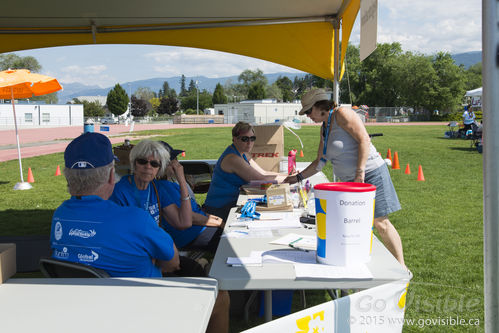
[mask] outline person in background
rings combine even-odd
[[[250,153],[253,147],[256,137],[252,126],[248,123],[240,121],[232,128],[232,144],[226,148],[218,160],[214,169],[212,180],[209,188],[204,206],[206,212],[220,217],[225,221],[229,213],[230,209],[236,205],[240,190],[240,186],[247,184],[253,180],[276,181],[280,184],[286,177],[286,175],[263,170],[251,157]]]
[[[122,207],[107,199],[111,196],[115,185],[114,178],[114,157],[111,144],[107,137],[98,133],[85,133],[72,141],[67,147],[64,154],[65,164],[64,174],[66,178],[71,198],[63,202],[54,212],[51,229],[50,243],[53,258],[89,265],[103,270],[113,277],[146,277],[157,278],[166,273],[171,273],[180,270],[180,261],[177,249],[170,235],[160,228],[148,212],[138,207]],[[207,332],[228,332],[228,320],[229,300],[228,293],[222,292],[217,297],[208,326]]]
[[[313,175],[322,169],[328,160],[332,163],[334,175],[344,182],[363,182],[375,185],[376,189],[374,221],[374,227],[378,230],[383,242],[388,249],[401,264],[405,266],[401,239],[397,231],[388,219],[388,214],[402,209],[391,180],[389,172],[385,163],[371,142],[368,134],[362,121],[352,109],[347,107],[337,107],[335,103],[329,100],[328,94],[322,89],[315,89],[306,93],[301,99],[302,107],[299,115],[305,114],[316,123],[322,123],[317,158],[303,171],[289,176],[285,181],[292,183],[300,182],[304,179]]]
[[[475,115],[472,109],[471,105],[470,103],[467,107],[466,105],[464,112],[462,116],[463,120],[464,127],[463,132],[466,133],[467,133],[468,130],[472,130],[472,125],[475,121],[476,116]]]
[[[168,214],[163,214],[162,226],[173,238],[178,247],[185,250],[201,250],[208,251],[212,253],[216,251],[224,225],[224,221],[220,217],[205,213],[197,203],[192,193],[190,200],[192,209],[192,227],[185,229],[177,228],[169,222]],[[181,193],[180,184],[183,180],[178,180],[175,170],[171,165],[174,161],[178,164],[177,156],[183,151],[174,149],[166,142],[160,141],[169,153],[170,158],[170,162],[166,170],[167,180],[161,180],[159,183],[162,188],[178,207],[181,205]],[[193,192],[187,184],[189,192]]]

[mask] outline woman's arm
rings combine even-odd
[[[193,219],[192,224],[195,225],[207,226],[214,227],[218,227],[223,228],[224,224],[224,221],[219,217],[214,215],[208,214],[207,215],[207,216],[197,213],[193,212]]]
[[[179,185],[180,189],[180,207],[177,212],[178,218],[177,220],[180,228],[175,227],[180,230],[190,228],[192,225],[192,209],[190,197],[187,183],[184,174],[183,167],[178,160],[173,160],[169,163],[172,167]],[[173,210],[169,209],[170,215]],[[170,222],[170,220],[167,221]],[[171,206],[171,205],[166,208]]]
[[[243,179],[248,182],[252,180],[259,180],[268,181],[275,180],[280,184],[287,176],[283,174],[273,173],[269,174],[256,164],[256,162],[251,159],[249,164],[241,157],[234,154],[228,154],[223,160],[221,166],[224,171],[230,173],[234,173]]]
[[[341,106],[336,112],[336,120],[339,126],[352,136],[358,144],[358,155],[355,173],[354,182],[364,182],[366,165],[370,147],[370,139],[365,127],[360,118],[353,110],[342,107]]]

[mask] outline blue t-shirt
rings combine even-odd
[[[140,208],[147,211],[154,219],[159,226],[160,220],[159,207],[156,193],[152,184],[150,182],[146,190],[138,190],[135,185],[133,175],[132,175],[122,177],[118,183],[116,183],[113,193],[109,199],[121,206],[132,206]],[[161,207],[166,207],[173,203],[173,202],[168,195],[161,195],[159,186],[158,185],[158,181],[153,180],[154,184],[155,184],[161,199]]]
[[[179,230],[170,225],[166,219],[162,217],[161,222],[162,227],[169,233],[178,247],[183,247],[187,245],[199,236],[206,228],[205,226],[193,225],[189,228],[184,230]],[[162,180],[157,182],[160,195],[161,206],[164,207],[163,198],[168,197],[173,200],[176,205],[180,208],[181,202],[180,186],[177,183],[165,180]],[[193,197],[191,203],[192,211],[206,216]]]
[[[235,206],[238,198],[241,185],[249,183],[234,173],[228,173],[222,170],[221,164],[226,155],[233,154],[243,158],[249,164],[248,160],[238,152],[233,144],[226,148],[218,160],[214,169],[213,176],[205,202],[206,206],[217,208],[221,208],[230,205]]]
[[[109,200],[104,200],[98,196],[84,196],[80,197],[72,197],[61,204],[53,214],[50,242],[53,258],[86,264],[104,270],[114,277],[162,277],[161,270],[151,262],[153,258],[167,261],[172,259],[174,255],[173,239],[156,224],[148,213],[135,207],[121,207]]]

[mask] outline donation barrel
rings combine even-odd
[[[347,266],[369,262],[372,248],[374,205],[376,186],[370,184],[349,182],[339,182],[337,183],[325,183],[314,186],[316,214],[317,238],[317,261],[324,264],[340,266]]]

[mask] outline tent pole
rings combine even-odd
[[[483,91],[482,102],[484,125],[483,183],[484,229],[484,278],[485,332],[499,332],[499,286],[497,279],[499,272],[498,268],[499,254],[499,191],[499,165],[497,157],[499,153],[499,109],[499,67],[499,53],[498,4],[497,0],[482,0],[482,45],[483,49],[482,58]]]
[[[339,64],[340,60],[339,43],[339,30],[340,24],[339,20],[334,20],[332,23],[334,27],[334,68],[333,91],[333,99],[338,105],[339,103],[339,74],[340,68]]]
[[[19,139],[17,123],[17,120],[15,108],[15,104],[13,91],[13,87],[11,87],[11,100],[13,111],[15,128],[16,136],[17,147],[18,155],[19,166],[21,182],[23,183],[24,182],[22,168],[21,156]]]

